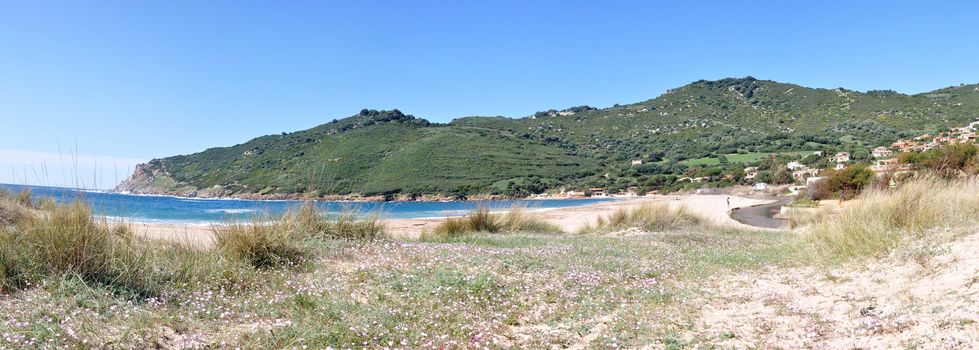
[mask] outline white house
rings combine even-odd
[[[826,177],[818,176],[812,176],[814,177],[810,177],[806,178],[806,184],[807,186],[811,186],[813,184],[822,180],[826,179]]]
[[[806,166],[797,161],[793,161],[788,163],[787,164],[787,168],[790,170],[797,170],[801,169],[806,168]]]
[[[873,149],[871,153],[874,158],[884,158],[889,157],[892,155],[892,151],[885,147],[881,146]]]
[[[755,185],[754,183],[753,190],[756,191],[764,191],[768,190],[768,186],[767,183],[756,183]]]
[[[634,165],[639,165],[643,164],[643,161],[640,159],[635,159],[637,160],[632,160],[631,164]]]
[[[837,163],[845,163],[850,161],[851,160],[850,155],[848,152],[839,152],[834,155],[831,160]]]

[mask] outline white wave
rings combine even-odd
[[[230,208],[223,208],[221,209],[210,209],[205,211],[208,213],[216,213],[235,214],[239,214],[255,212],[255,210],[253,209]]]

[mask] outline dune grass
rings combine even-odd
[[[23,197],[6,194],[0,201],[0,291],[9,292],[19,289],[30,283],[53,277],[74,278],[140,299],[159,296],[166,291],[207,283],[219,286],[227,285],[250,278],[248,269],[266,269],[297,266],[315,254],[310,248],[313,240],[336,239],[374,240],[384,235],[384,229],[375,215],[363,217],[347,212],[333,219],[320,216],[312,205],[307,205],[278,219],[248,223],[232,223],[215,227],[215,251],[205,251],[174,242],[149,241],[136,237],[129,225],[95,218],[90,208],[82,202],[49,205],[33,214],[24,204]]]
[[[31,214],[29,209],[12,200],[0,199],[0,225],[12,225],[27,219]]]
[[[700,227],[708,225],[707,220],[691,212],[684,207],[673,209],[667,204],[659,203],[655,204],[646,204],[633,208],[618,208],[609,215],[599,217],[595,223],[584,226],[577,232],[583,234],[609,232],[632,228],[637,228],[648,232],[652,232],[677,229],[687,227]]]
[[[133,293],[140,297],[158,295],[170,277],[153,263],[152,252],[136,240],[128,226],[121,224],[114,225],[93,218],[91,211],[86,205],[78,202],[57,207],[41,215],[30,215],[17,220],[11,227],[7,227],[2,239],[4,248],[0,253],[5,290],[26,284],[29,280],[42,278],[46,276],[74,276],[87,282],[110,286],[121,292]]]
[[[365,215],[351,211],[344,211],[333,217],[325,216],[320,214],[313,203],[309,202],[299,208],[288,213],[279,220],[284,229],[307,238],[322,238],[345,239],[365,241],[371,241],[385,237],[385,228],[377,213],[373,213]]]
[[[277,219],[254,218],[251,223],[235,222],[214,226],[215,243],[218,250],[230,258],[242,261],[256,268],[264,269],[282,267],[297,266],[315,254],[311,250],[311,240],[338,239],[364,241],[371,241],[385,237],[385,229],[377,214],[362,215],[352,212],[344,212],[334,217],[322,216],[311,201]]]
[[[429,234],[423,234],[423,238],[432,239],[454,237],[480,232],[491,233],[516,233],[520,232],[531,233],[558,233],[562,231],[560,228],[543,220],[539,216],[528,211],[523,206],[514,206],[501,213],[493,213],[486,207],[478,207],[462,217],[448,218],[440,224]]]
[[[788,220],[789,228],[793,229],[802,228],[811,225],[823,222],[829,218],[833,214],[834,208],[832,207],[805,207],[801,208],[796,208],[785,215],[785,219]]]
[[[214,226],[213,230],[215,238],[216,249],[222,254],[230,258],[244,262],[256,268],[265,269],[286,266],[296,266],[300,264],[307,258],[309,254],[299,239],[280,224],[259,222],[247,223],[233,222],[219,226]]]
[[[923,176],[904,183],[896,189],[869,189],[838,214],[824,217],[813,225],[807,239],[812,248],[806,250],[821,260],[844,259],[859,257],[881,257],[910,240],[943,239],[939,231],[959,227],[972,227],[979,221],[979,178],[970,178],[947,180],[932,176]]]

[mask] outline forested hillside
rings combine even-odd
[[[156,159],[139,167],[134,175],[116,189],[122,191],[200,196],[303,194],[311,196],[362,194],[367,196],[424,195],[461,196],[488,194],[519,196],[562,188],[606,187],[614,190],[634,186],[646,190],[670,190],[704,184],[677,183],[682,176],[709,176],[712,186],[739,182],[738,171],[746,165],[773,160],[771,155],[787,158],[804,156],[804,151],[852,151],[857,159],[867,158],[867,148],[925,132],[932,132],[974,121],[979,117],[979,85],[964,85],[911,96],[890,91],[859,92],[843,89],[818,89],[750,78],[698,81],[643,102],[600,109],[588,106],[538,112],[525,118],[481,117],[459,118],[447,124],[437,124],[397,111],[363,110],[356,115],[302,131],[260,137],[239,145],[210,149],[195,154]]]

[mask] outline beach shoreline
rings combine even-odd
[[[756,229],[763,229],[738,222],[729,215],[732,210],[776,202],[775,198],[753,198],[736,195],[716,194],[684,194],[680,195],[665,195],[624,199],[580,206],[549,208],[526,208],[546,222],[559,226],[564,232],[574,233],[587,225],[620,209],[633,209],[646,204],[663,203],[674,209],[682,207],[720,226]],[[129,222],[137,233],[148,238],[180,241],[199,246],[208,246],[213,244],[212,227],[221,223],[195,224],[148,222]],[[463,215],[449,215],[440,217],[401,219],[388,219],[382,220],[391,238],[397,239],[416,240],[420,238],[423,232],[430,232],[449,217],[458,217]],[[726,201],[730,197],[730,206]]]

